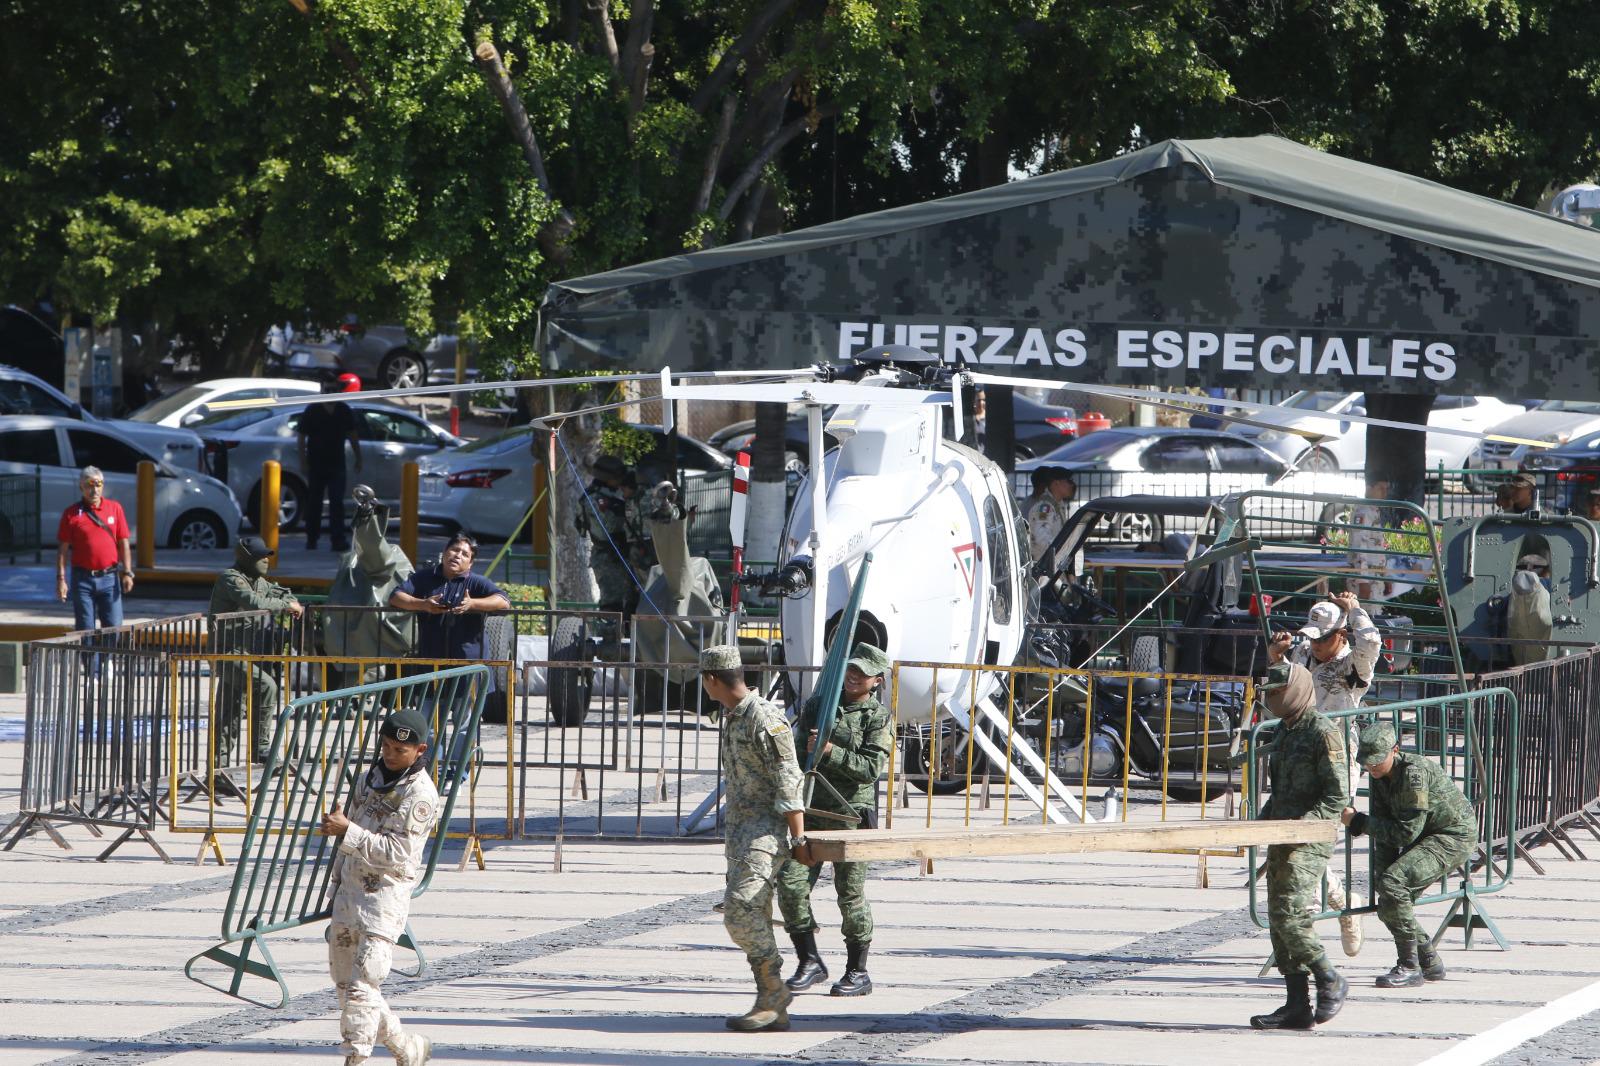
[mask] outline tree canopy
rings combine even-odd
[[[1162,137],[1270,132],[1528,205],[1550,186],[1595,174],[1600,61],[1580,31],[1590,7],[1575,0],[1158,0],[1134,5],[1048,0],[294,0],[263,4],[0,0],[0,84],[10,105],[0,113],[0,295],[17,303],[43,297],[97,321],[148,322],[201,343],[212,371],[244,365],[272,320],[333,323],[346,313],[404,322],[418,335],[455,325],[500,360],[531,358],[536,306],[549,280],[1007,180],[1016,173],[1074,165]]]

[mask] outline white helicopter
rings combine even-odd
[[[652,380],[660,383],[666,429],[672,430],[673,400],[730,400],[803,405],[809,419],[809,472],[786,524],[777,571],[761,579],[764,590],[780,597],[785,663],[820,664],[866,553],[875,555],[854,637],[872,640],[896,662],[1012,665],[1022,647],[1030,599],[1042,578],[1034,576],[1009,479],[999,465],[964,443],[961,396],[973,386],[1061,387],[1161,407],[1189,409],[1191,396],[1110,386],[973,373],[913,347],[871,347],[844,367],[821,365],[792,372],[746,371],[612,375],[498,383],[495,388],[556,387]],[[897,671],[895,696],[901,725],[922,726],[946,716],[1054,822],[1090,819],[1069,789],[1020,736],[1006,743],[1007,721],[997,700],[1002,684],[1000,673],[908,666]],[[298,398],[293,405],[482,390],[480,383]],[[1272,405],[1208,398],[1203,402],[1228,408],[1230,421],[1281,429],[1281,424],[1250,419]],[[1424,427],[1345,413],[1327,419],[1416,430]],[[566,417],[626,406],[631,400],[535,419],[545,429]],[[1433,427],[1430,432],[1506,440],[1476,432]],[[743,544],[742,519],[735,518],[734,544]],[[824,452],[825,428],[841,445]],[[794,674],[790,684],[803,694],[806,675]],[[213,406],[258,406],[264,401],[237,401]]]

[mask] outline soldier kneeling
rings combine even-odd
[[[1369,814],[1346,807],[1340,816],[1352,836],[1371,833],[1372,866],[1378,897],[1378,914],[1396,941],[1398,961],[1392,970],[1376,979],[1378,988],[1406,988],[1445,978],[1445,967],[1415,917],[1413,903],[1425,889],[1468,860],[1478,836],[1477,821],[1471,804],[1441,766],[1424,756],[1399,750],[1393,728],[1382,723],[1361,730],[1357,757],[1369,774]]]

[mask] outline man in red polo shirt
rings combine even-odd
[[[58,599],[73,603],[76,630],[120,626],[123,618],[122,595],[132,589],[134,581],[130,545],[131,532],[120,504],[104,497],[104,476],[96,466],[84,467],[80,477],[81,500],[65,509],[58,526]]]

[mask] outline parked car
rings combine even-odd
[[[1297,465],[1310,471],[1363,470],[1366,464],[1366,426],[1353,422],[1335,424],[1326,419],[1296,415],[1297,410],[1366,415],[1365,393],[1300,391],[1291,395],[1275,408],[1252,414],[1253,419],[1332,435],[1318,444],[1296,434],[1250,426],[1234,426],[1233,432],[1269,448],[1285,460],[1294,462],[1308,449],[1313,449]],[[1524,413],[1525,406],[1488,397],[1439,395],[1427,422],[1430,427],[1484,431]],[[1425,440],[1425,464],[1428,469],[1462,470],[1472,461],[1475,442],[1467,437],[1428,433]]]
[[[1600,487],[1600,421],[1586,432],[1553,449],[1535,449],[1519,446],[1517,450],[1522,457],[1521,467],[1540,480],[1542,506],[1582,515],[1587,514],[1587,497],[1590,490]]]
[[[194,433],[185,429],[156,425],[137,419],[101,419],[86,410],[52,385],[32,373],[0,364],[0,415],[30,414],[75,420],[101,428],[135,444],[182,471],[206,471],[204,442]]]
[[[255,399],[275,399],[301,395],[316,394],[321,390],[316,383],[292,378],[219,378],[189,385],[139,408],[128,416],[129,420],[142,424],[172,427],[189,427],[205,419],[211,412],[210,405],[220,401]]]
[[[1575,400],[1552,400],[1491,427],[1498,434],[1542,441],[1561,446],[1600,432],[1600,402]],[[1529,469],[1539,469],[1527,457],[1529,452],[1542,451],[1507,442],[1484,440],[1477,446],[1471,464],[1474,468],[1511,473],[1525,466]]]
[[[433,456],[420,462],[419,523],[448,532],[464,530],[484,539],[503,541],[512,535],[531,506],[534,456],[531,427],[516,427]],[[671,438],[660,425],[629,424],[655,437],[655,446],[634,467],[642,490],[671,476]],[[685,473],[706,473],[729,468],[731,461],[707,443],[680,433],[677,437],[677,468]]]
[[[358,374],[364,382],[388,389],[407,389],[427,383],[453,383],[459,339],[454,334],[439,333],[430,338],[412,337],[403,326],[388,324],[365,325],[352,314],[335,330],[308,329],[289,336],[278,326],[269,337],[266,363],[270,372],[322,381],[344,371]],[[466,377],[470,382],[478,377],[469,349]]]
[[[92,465],[104,472],[107,495],[121,503],[132,525],[137,523],[137,468],[140,461],[153,460],[157,466],[154,534],[157,544],[172,548],[199,550],[227,547],[242,518],[235,494],[221,481],[203,474],[179,470],[100,424],[64,417],[13,415],[0,422],[0,474],[38,475],[40,484],[39,542],[54,545],[61,512],[81,497],[78,478],[83,467]],[[7,530],[0,530],[0,543],[9,539]]]
[[[1127,427],[1102,430],[1071,442],[1042,457],[1018,463],[1018,496],[1027,494],[1030,471],[1041,465],[1060,465],[1073,474],[1078,486],[1077,500],[1134,495],[1206,497],[1263,489],[1294,493],[1363,497],[1365,479],[1357,474],[1292,469],[1285,460],[1254,441],[1227,431]],[[1329,524],[1340,520],[1341,510],[1333,503],[1317,506],[1275,501],[1250,510],[1262,519],[1252,524],[1252,532],[1264,535],[1312,538]],[[1114,539],[1126,542],[1158,541],[1165,533],[1199,531],[1199,518],[1119,511],[1104,523]]]
[[[281,464],[279,522],[282,529],[296,528],[303,520],[307,489],[306,477],[299,458],[297,429],[303,408],[256,408],[213,413],[194,426],[203,437],[216,443],[220,461],[220,474],[244,502],[251,527],[259,528],[262,466],[269,458]],[[464,440],[403,408],[382,403],[358,402],[349,404],[358,415],[362,468],[360,474],[351,473],[349,481],[369,485],[381,501],[397,506],[404,462],[418,461],[463,444]],[[314,457],[314,461],[333,461],[325,457]]]

